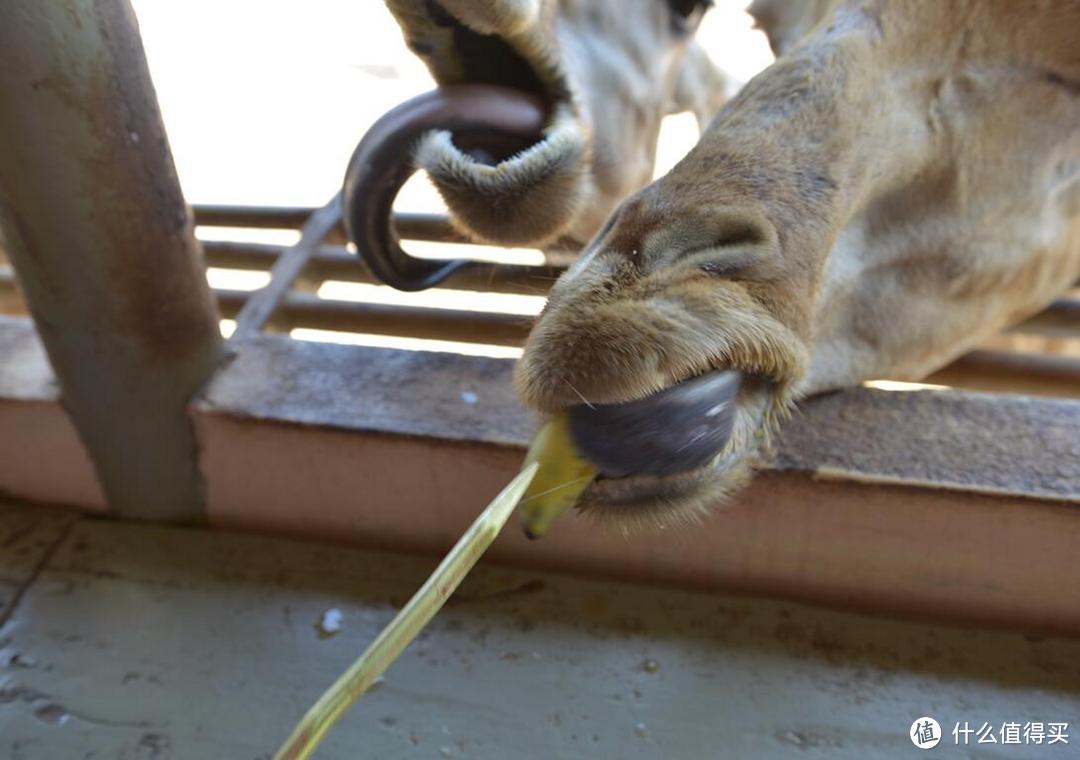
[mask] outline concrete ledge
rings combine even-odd
[[[1080,571],[1074,558],[1080,542],[1080,460],[1075,455],[1080,406],[1077,402],[955,392],[895,393],[865,389],[810,401],[786,426],[778,444],[775,469],[761,474],[750,489],[696,529],[626,539],[574,515],[559,524],[549,538],[533,544],[509,528],[492,551],[500,561],[572,572],[709,588],[737,589],[869,609],[1080,632]],[[397,549],[444,552],[483,506],[515,472],[534,423],[511,394],[510,361],[309,343],[267,336],[239,346],[238,355],[195,406],[212,523]]]
[[[929,713],[942,723],[944,757],[1066,758],[1072,745],[1002,748],[1000,754],[950,745],[955,723],[1072,721],[1080,711],[1080,640],[867,617],[741,595],[701,594],[496,567],[485,558],[380,683],[336,724],[316,758],[521,760],[703,758],[882,760],[918,756],[908,736],[913,719]],[[375,636],[429,574],[437,559],[351,550],[214,531],[49,516],[52,510],[0,506],[0,545],[15,545],[0,554],[0,617],[5,579],[20,599],[0,629],[0,757],[27,760],[82,758],[188,760],[267,758],[305,710]],[[323,622],[331,610],[340,617],[340,630],[327,631]]]
[[[92,511],[105,512],[106,502],[91,461],[70,419],[61,405],[58,387],[44,351],[28,318],[0,316],[0,421],[0,493],[40,502],[70,505]]]
[[[527,542],[513,523],[492,549],[493,558],[513,565],[692,587],[745,591],[869,610],[1080,633],[1080,568],[1075,559],[1080,540],[1080,512],[1073,503],[969,494],[954,490],[823,481],[809,473],[792,470],[762,473],[741,498],[695,528],[627,538],[606,531],[575,514],[559,522],[550,536],[539,542]],[[316,538],[382,549],[443,553],[520,465],[521,450],[490,445],[450,443],[237,419],[222,414],[199,414],[197,421],[213,525]]]
[[[894,392],[863,388],[814,398],[805,403],[781,429],[773,467],[863,481],[1080,502],[1080,401],[949,390]],[[528,442],[536,422],[520,405],[512,392],[512,360],[303,342],[277,336],[265,336],[239,345],[233,362],[211,382],[196,408],[203,413],[225,412],[238,417],[349,431],[425,437],[430,439],[522,447]]]
[[[870,610],[1080,633],[1080,566],[1075,559],[1080,540],[1080,402],[954,392],[893,393],[866,389],[815,399],[784,427],[773,470],[762,473],[742,496],[695,529],[625,539],[574,515],[561,522],[545,541],[527,543],[514,526],[505,531],[492,553],[502,563],[687,586],[755,592]],[[516,470],[534,423],[512,396],[509,361],[312,343],[267,335],[242,344],[192,408],[211,524],[389,549],[442,553]],[[93,477],[44,373],[30,367],[0,378],[0,452],[20,451],[19,458],[0,456],[0,485],[23,498],[101,508]],[[0,341],[31,329],[24,320],[20,329],[0,322]],[[23,398],[9,397],[16,384]]]

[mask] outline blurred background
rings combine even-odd
[[[310,0],[300,3],[277,0],[192,0],[182,3],[134,0],[148,59],[184,192],[189,202],[258,205],[322,205],[339,188],[348,158],[361,136],[380,115],[402,101],[434,86],[421,61],[405,48],[399,27],[379,0]],[[773,59],[764,34],[753,29],[745,0],[720,0],[707,15],[698,35],[716,62],[736,80],[746,81]],[[692,116],[670,116],[662,137],[657,169],[662,174],[691,147],[698,133]],[[437,199],[416,182],[400,200],[408,210],[431,210]]]
[[[303,3],[250,0],[194,0],[185,3],[133,0],[145,48],[184,194],[190,204],[236,204],[250,206],[322,206],[339,188],[352,150],[371,124],[392,107],[435,86],[422,62],[406,48],[399,28],[383,4],[374,0],[313,0]],[[541,311],[546,296],[437,289],[407,294],[379,284],[333,281],[322,282],[315,294],[321,299],[407,307],[463,309],[531,318]],[[774,60],[765,35],[753,28],[745,0],[720,0],[705,18],[697,37],[735,83],[744,82]],[[512,358],[520,355],[520,347],[296,327],[288,332],[298,339]],[[503,263],[543,264],[541,253],[527,249],[461,248],[461,244],[409,241],[404,247],[414,255],[433,257],[467,256]],[[657,152],[656,177],[665,173],[695,144],[699,133],[695,118],[689,113],[666,117]],[[299,231],[214,226],[197,228],[199,239],[289,245],[298,241]],[[397,211],[438,212],[446,208],[421,172],[410,179],[394,204]],[[270,272],[210,267],[207,278],[214,289],[251,292],[267,284]],[[236,325],[224,318],[221,329],[227,337]]]

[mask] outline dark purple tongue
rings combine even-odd
[[[403,250],[391,222],[392,206],[397,193],[416,169],[412,161],[413,149],[422,136],[435,128],[452,132],[455,144],[462,150],[494,163],[543,139],[542,130],[546,115],[545,105],[537,95],[501,86],[463,84],[443,87],[413,98],[392,109],[372,125],[355,150],[346,173],[342,197],[344,221],[349,237],[374,274],[383,282],[401,290],[416,291],[432,287],[469,263],[467,259],[439,262],[412,257]]]
[[[619,404],[574,406],[568,412],[571,435],[581,454],[595,465],[603,476],[614,478],[633,474],[668,475],[704,466],[722,450],[730,438],[734,422],[736,400],[743,374],[732,369],[710,373],[678,384],[643,399]]]

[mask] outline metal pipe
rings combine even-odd
[[[511,346],[522,346],[534,321],[531,317],[509,314],[359,302],[323,299],[307,293],[289,292],[279,303],[273,315],[273,324],[280,329],[307,328],[359,333]],[[247,291],[216,290],[223,316],[232,317],[238,314],[251,294]]]
[[[65,3],[10,0],[0,4],[0,224],[8,253],[62,389],[63,400],[91,456],[113,512],[138,518],[179,519],[199,516],[203,504],[194,433],[185,407],[218,364],[222,349],[217,312],[171,156],[134,15],[128,0],[70,0]]]
[[[313,207],[291,207],[195,204],[192,208],[197,225],[225,227],[244,227],[262,229],[300,229],[317,209]],[[401,240],[440,242],[473,243],[454,229],[448,217],[436,214],[395,212],[392,216],[392,224]],[[570,265],[580,254],[581,246],[571,241],[558,241],[545,249],[545,255],[549,264],[565,267]],[[339,224],[327,235],[327,242],[342,244],[346,239],[343,226]]]
[[[926,378],[925,382],[936,383],[989,392],[1033,394],[1065,398],[1080,398],[1080,360],[1075,357],[1046,354],[1019,353],[991,350],[976,350],[962,356],[952,363]]]
[[[1044,310],[1009,329],[1008,333],[1039,335],[1049,337],[1067,338],[1080,336],[1080,300],[1064,297],[1054,301]]]
[[[278,229],[300,229],[318,209],[313,207],[288,207],[196,204],[192,207],[197,225]],[[447,217],[434,214],[412,213],[395,213],[392,218],[394,226],[402,238],[421,241],[466,242],[465,238],[453,228]],[[344,227],[339,221],[328,238],[342,243],[345,239]]]
[[[456,273],[439,286],[448,289],[535,295],[545,295],[563,269],[555,266],[508,265],[478,263]],[[272,244],[226,241],[203,241],[203,247],[208,266],[246,270],[268,271],[288,247]],[[361,259],[343,246],[324,245],[318,247],[307,263],[304,275],[318,281],[335,280],[364,283],[380,284]]]
[[[332,229],[341,222],[339,192],[328,204],[311,215],[301,230],[301,239],[296,245],[286,250],[270,270],[271,282],[250,296],[236,317],[237,326],[231,340],[243,340],[254,336],[268,323],[280,303],[300,277],[310,258]]]

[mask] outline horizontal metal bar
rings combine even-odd
[[[480,264],[462,271],[440,286],[445,288],[536,295],[545,294],[563,269],[556,263],[543,267]],[[1054,337],[1080,338],[1080,299],[1063,298],[1055,301],[1043,311],[1009,329],[1008,333]],[[209,265],[247,269],[267,269],[287,247],[266,244],[205,241],[204,247]],[[359,257],[344,247],[327,245],[320,248],[311,259],[305,274],[316,280],[337,279],[349,281],[378,283]],[[553,256],[551,262],[559,262],[561,257]]]
[[[1062,298],[1054,301],[1044,310],[1011,328],[1007,332],[1013,333],[1037,335],[1051,337],[1076,338],[1080,337],[1080,299],[1070,298]]]
[[[292,292],[285,297],[274,314],[271,324],[280,329],[307,328],[486,344],[517,346],[523,345],[532,324],[532,319],[518,315],[433,308],[401,306],[323,299],[307,293]],[[237,314],[251,294],[247,291],[218,290],[219,306],[226,318]]]
[[[262,206],[193,204],[192,209],[196,224],[202,225],[248,227],[257,228],[278,228],[299,229],[316,208],[306,207],[282,207]]]
[[[542,266],[491,264],[479,262],[475,265],[461,270],[439,285],[440,288],[532,295],[544,295],[563,269],[555,264]],[[204,241],[203,245],[208,265],[218,267],[251,270],[269,270],[287,247],[278,245],[227,241]],[[320,246],[309,260],[303,276],[319,281],[332,280],[379,284],[379,279],[375,278],[359,256],[341,245]]]
[[[295,245],[286,249],[276,261],[270,271],[271,281],[248,298],[236,317],[237,325],[234,337],[242,339],[253,336],[268,323],[281,303],[286,297],[306,267],[309,259],[328,234],[339,222],[341,197],[339,192],[328,204],[310,216],[301,230],[301,240]]]
[[[391,306],[323,299],[304,293],[289,293],[276,316],[276,326],[287,329],[298,327],[344,331],[366,332],[386,335],[518,346],[522,345],[532,323],[528,317],[419,307]],[[1080,359],[1055,355],[977,349],[926,378],[926,382],[984,391],[1022,393],[1069,398],[1080,397]],[[278,247],[246,244],[212,244],[206,252],[213,265],[255,269],[254,261],[271,262],[276,259]],[[323,247],[314,261],[329,277],[365,281],[348,275],[365,270],[344,248]],[[216,290],[222,315],[232,319],[251,295],[250,291]],[[0,310],[5,303],[18,303],[18,296],[10,273],[0,268]],[[464,280],[449,285],[467,287],[469,275],[463,273]]]
[[[227,205],[196,205],[192,207],[196,224],[207,226],[242,227],[264,229],[300,229],[306,220],[316,209],[308,207],[282,207]],[[437,214],[400,212],[393,215],[394,226],[400,238],[404,240],[435,242],[450,242],[483,245],[487,244],[469,240],[458,232],[446,216]],[[545,249],[549,261],[558,261],[560,266],[567,266],[580,252],[582,246],[571,241],[557,241]],[[333,244],[347,241],[343,226],[339,224],[326,239]]]
[[[975,350],[961,357],[951,364],[925,378],[927,382],[990,392],[1019,393],[1067,398],[1080,398],[1080,359],[1067,356],[984,350]]]
[[[272,323],[280,329],[291,329],[297,327],[381,334],[385,335],[516,346],[522,345],[532,325],[532,318],[521,315],[408,306],[376,304],[320,298],[310,293],[289,292],[273,315]],[[253,295],[252,291],[214,289],[222,317],[234,319]],[[0,302],[6,297],[18,298],[13,276],[0,270]]]
[[[193,205],[193,211],[196,225],[242,227],[269,229],[300,229],[317,209],[306,207],[287,207],[224,205]],[[395,213],[394,224],[400,236],[408,240],[458,242],[468,242],[453,227],[447,217],[435,214],[407,213]],[[334,231],[335,237],[339,242],[345,238],[343,227],[339,224]]]

